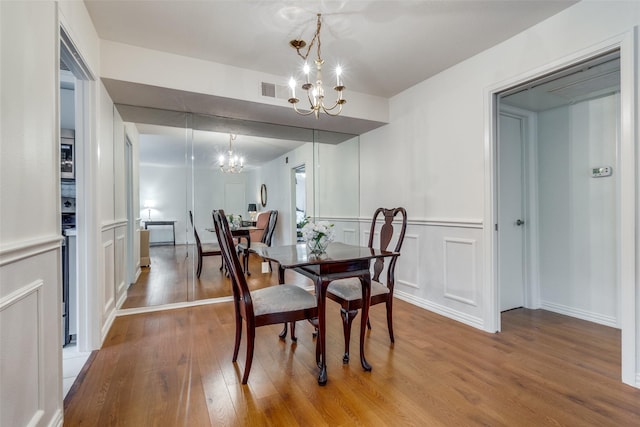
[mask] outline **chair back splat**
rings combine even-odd
[[[400,226],[400,231],[396,245],[392,250],[394,252],[400,252],[403,243],[406,230],[406,224],[407,220],[405,208],[400,207],[392,209],[379,208],[375,211],[372,222],[368,246],[373,249],[373,240],[375,233],[376,224],[380,215],[382,215],[384,222],[380,229],[379,235],[380,237],[380,244],[379,249],[386,251],[393,237],[394,231],[393,222],[397,215],[401,215],[402,222]],[[371,279],[379,282],[379,277],[384,267],[384,258],[378,258],[374,264],[374,274]],[[391,272],[391,276],[387,279],[387,286],[393,289],[393,274],[397,258],[395,257],[391,259],[387,273]]]

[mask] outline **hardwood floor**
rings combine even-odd
[[[343,339],[338,305],[328,301],[327,345],[329,382],[323,388],[316,384],[315,345],[310,324],[298,322],[298,343],[278,340],[279,325],[257,329],[256,350],[248,384],[244,387],[239,382],[244,365],[245,333],[237,366],[231,362],[234,333],[234,318],[231,302],[116,318],[102,349],[98,351],[65,402],[64,425],[183,426],[325,425],[516,426],[640,426],[640,391],[620,382],[620,332],[614,329],[540,310],[517,309],[503,314],[503,333],[488,334],[396,299],[394,310],[395,345],[389,344],[384,306],[371,307],[372,330],[368,334],[365,351],[374,370],[364,373],[356,357],[358,333],[352,335],[353,360],[347,365],[342,364]],[[252,279],[270,281],[278,274],[261,275],[256,269]]]
[[[141,274],[136,283],[129,287],[122,309],[152,306],[204,299],[226,297],[231,295],[230,283],[223,277],[225,273],[220,271],[221,257],[204,257],[202,273],[200,279],[195,276],[194,258],[196,254],[194,245],[162,245],[150,247],[151,266],[142,268]],[[256,289],[278,283],[277,272],[270,275],[261,274],[260,258],[254,255],[250,259],[250,270],[253,274],[248,278],[249,289]],[[311,283],[307,279],[300,276],[296,277],[292,276],[288,279]]]

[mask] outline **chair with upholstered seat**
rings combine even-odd
[[[195,226],[194,223],[192,211],[189,211],[189,215],[191,224],[193,228],[197,251],[197,259],[196,276],[199,278],[201,274],[203,262],[203,257],[212,256],[221,256],[222,261],[222,256],[220,248],[218,246],[210,245],[205,245],[203,246],[200,239]],[[224,262],[221,262],[220,271],[223,268]]]
[[[357,313],[362,307],[362,290],[360,280],[356,278],[350,278],[332,281],[328,286],[327,293],[328,298],[341,304],[341,313],[343,320],[345,347],[343,362],[347,363],[349,359],[349,347],[351,324]],[[384,221],[379,230],[379,249],[400,252],[404,238],[407,221],[405,208],[399,207],[394,209],[379,208],[375,211],[370,230],[368,247],[373,248],[374,238],[377,234],[376,227],[378,218],[382,214]],[[387,267],[385,284],[381,283],[380,276],[384,268],[384,258],[377,258],[374,264],[371,282],[371,306],[382,303],[386,304],[388,330],[391,342],[394,342],[393,326],[392,319],[393,293],[395,281],[395,269],[397,257],[391,257]],[[394,237],[394,221],[399,214],[401,218],[397,233],[397,240],[394,248],[388,249],[389,245]],[[367,319],[368,329],[372,329],[368,318]]]
[[[252,364],[254,349],[255,331],[257,327],[290,321],[294,326],[296,321],[317,318],[318,309],[315,296],[296,285],[284,284],[271,286],[253,291],[249,291],[234,244],[229,226],[223,210],[215,210],[213,214],[214,224],[225,262],[227,266],[232,283],[236,325],[235,342],[232,362],[236,362],[241,340],[243,319],[246,324],[247,332],[247,352],[242,384],[246,384]]]
[[[242,254],[244,268],[247,275],[250,275],[248,266],[250,253],[257,247],[270,247],[277,222],[278,214],[278,210],[271,210],[268,215],[268,221],[261,237],[259,241],[254,241],[253,234],[251,237],[251,246],[247,247],[246,245],[241,244],[238,246],[239,250]],[[269,260],[269,267],[271,271],[271,263]],[[257,223],[257,228],[261,223]],[[260,220],[259,216],[258,220]]]

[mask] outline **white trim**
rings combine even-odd
[[[154,306],[120,309],[116,311],[116,317],[139,314],[168,310],[186,308],[205,305],[230,302],[234,301],[232,296],[224,297],[214,298],[183,302],[158,305]],[[309,288],[313,290],[313,287]]]
[[[0,246],[0,267],[51,251],[60,249],[62,242],[64,238],[58,235],[54,235],[35,239],[22,241],[14,244]]]
[[[635,386],[638,373],[637,361],[638,357],[636,317],[638,312],[636,292],[636,276],[637,254],[636,246],[637,194],[638,185],[636,181],[638,159],[636,125],[638,118],[635,104],[638,90],[638,48],[640,44],[637,27],[632,30],[550,63],[485,88],[484,93],[485,114],[484,121],[484,171],[484,184],[485,196],[484,223],[492,225],[484,228],[485,261],[484,266],[484,276],[485,290],[483,298],[486,303],[483,312],[486,331],[500,331],[500,318],[496,278],[497,244],[493,226],[496,222],[496,207],[495,180],[496,158],[496,94],[525,82],[574,64],[617,49],[620,50],[621,88],[621,133],[619,151],[620,199],[617,208],[619,217],[618,244],[618,253],[619,265],[616,285],[621,289],[621,317],[622,340],[621,351],[622,381]]]
[[[618,287],[620,294],[620,310],[619,315],[621,330],[621,371],[622,381],[630,385],[638,386],[636,378],[640,372],[638,361],[640,357],[637,339],[638,329],[637,319],[640,314],[636,292],[637,286],[636,270],[638,259],[637,239],[638,203],[638,184],[637,180],[640,149],[636,149],[639,143],[638,136],[639,111],[635,110],[640,83],[639,79],[640,36],[637,27],[624,35],[617,41],[620,51],[620,71],[621,75],[620,92],[620,138],[618,150],[619,172],[620,179],[618,184],[620,199],[617,203],[618,207],[618,275]]]
[[[434,303],[425,299],[419,298],[407,293],[396,290],[394,292],[394,297],[419,307],[435,313],[460,322],[478,329],[483,329],[483,322],[482,318],[476,317],[460,311],[458,311],[442,305]]]
[[[28,296],[34,292],[38,291],[45,283],[41,280],[37,280],[17,289],[11,293],[1,298],[0,299],[0,311],[3,311],[11,305]]]
[[[482,229],[483,227],[483,220],[476,218],[407,218],[407,224],[410,225],[426,226],[449,227],[473,228]],[[319,220],[349,222],[371,223],[373,217],[360,217],[356,218],[348,217],[321,217],[317,219]],[[393,222],[400,222],[400,219],[395,218]]]
[[[49,427],[62,427],[63,425],[63,412],[61,409],[57,409],[52,418],[49,424]]]
[[[127,219],[123,221],[119,220],[114,220],[116,221],[111,221],[102,223],[101,227],[101,231],[103,232],[118,228],[122,226],[126,226],[128,223]]]
[[[615,316],[604,315],[572,307],[554,303],[547,301],[541,301],[541,309],[573,317],[607,326],[618,329],[617,320]]]

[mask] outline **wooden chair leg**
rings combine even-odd
[[[371,326],[369,318],[367,320],[367,326],[369,330],[371,330]]]
[[[242,319],[240,316],[236,315],[236,325],[235,338],[234,351],[232,361],[236,363],[240,345],[241,338],[242,332]]]
[[[250,327],[252,326],[247,325],[247,351],[245,365],[244,373],[242,381],[242,384],[246,384],[248,380],[249,375],[251,368],[254,351],[255,335],[255,327]]]
[[[250,253],[248,249],[244,249],[243,253],[244,271],[247,276],[251,275],[249,268],[249,259]]]
[[[197,269],[196,274],[198,278],[200,277],[202,268],[202,256],[200,255],[198,256]]]
[[[347,310],[341,307],[341,313],[343,320],[344,339],[345,343],[345,348],[343,358],[343,363],[349,363],[350,334],[351,326],[353,320],[356,316],[358,312],[357,310]]]
[[[389,300],[386,302],[387,316],[387,321],[389,334],[391,343],[394,343],[393,325],[392,318],[392,302],[393,301]]]
[[[297,338],[295,334],[295,329],[296,323],[295,321],[290,323],[291,327],[291,339],[293,342],[297,342]]]

